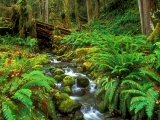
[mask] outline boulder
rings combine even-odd
[[[89,80],[84,76],[78,76],[77,79],[77,87],[80,87],[85,88],[89,86]]]
[[[54,71],[54,75],[59,75],[64,74],[64,70],[59,68],[58,68]]]
[[[66,76],[63,80],[64,86],[72,86],[75,82],[75,78],[72,76]]]

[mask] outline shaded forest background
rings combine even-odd
[[[68,28],[77,29],[75,30],[85,29],[89,28],[91,30],[100,29],[106,34],[113,34],[117,35],[124,34],[128,34],[133,35],[141,33],[140,29],[141,25],[140,24],[140,16],[138,6],[138,1],[136,0],[131,1],[123,0],[70,0],[47,0],[37,0],[33,1],[31,0],[27,0],[27,2],[32,8],[32,13],[34,18],[44,22],[50,23],[56,25],[62,26]],[[3,16],[10,17],[12,13],[12,12],[9,7],[17,3],[21,1],[21,0],[18,1],[14,0],[7,0],[5,1],[1,1],[0,4],[0,9],[5,12],[0,13],[3,18]]]

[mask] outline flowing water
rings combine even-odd
[[[79,102],[79,104],[80,102],[82,106],[81,109],[81,113],[83,114],[84,120],[109,120],[108,117],[109,119],[109,114],[105,113],[100,113],[98,109],[97,110],[97,105],[95,97],[95,94],[97,90],[96,86],[97,86],[95,82],[87,77],[87,75],[80,73],[75,73],[73,69],[70,67],[67,66],[63,68],[65,72],[66,75],[73,76],[75,77],[75,84],[72,87],[72,93],[73,93],[70,97],[70,98],[75,100]],[[89,86],[85,88],[81,88],[77,86],[77,80],[76,78],[79,76],[83,76],[87,78],[89,80],[90,84]],[[64,64],[62,65],[67,64],[68,66],[68,63],[62,63],[61,61],[57,61],[55,57],[51,57],[51,61],[50,59],[51,64]],[[56,84],[57,88],[60,88],[61,87],[61,83],[57,83],[59,84]],[[80,92],[84,92],[85,90],[85,93],[81,95],[77,94]],[[49,72],[48,74],[50,74]]]

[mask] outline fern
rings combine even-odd
[[[2,106],[2,110],[5,118],[8,120],[16,120],[16,115],[15,111],[17,108],[17,107],[13,101],[10,99],[6,97],[8,96],[0,96],[1,98],[0,102]]]
[[[32,100],[30,99],[31,93],[32,95],[31,90],[27,89],[21,89],[17,91],[16,92],[12,97],[14,99],[18,100],[22,103],[30,110],[32,107]]]
[[[130,82],[126,81],[121,84],[125,85],[123,84],[129,84],[127,83],[132,84],[130,85],[135,87],[133,87],[134,89],[123,90],[122,93],[123,94],[127,94],[125,93],[132,95],[133,95],[133,96],[130,102],[131,103],[130,106],[130,111],[134,111],[135,115],[136,114],[140,111],[144,109],[145,109],[147,115],[150,120],[153,114],[153,111],[155,107],[155,104],[159,96],[158,91],[153,90],[152,84],[151,83],[147,83],[143,85],[141,85],[138,83],[131,81]]]
[[[48,82],[47,81],[36,80],[28,82],[21,87],[21,89],[33,87],[31,86],[40,86],[44,87],[48,90],[52,89],[51,88]]]

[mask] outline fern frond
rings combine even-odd
[[[145,103],[147,102],[141,102],[138,104],[137,105],[135,109],[135,113],[138,113],[140,110],[145,108],[147,104]]]
[[[130,89],[128,90],[123,90],[122,93],[123,93],[126,94],[124,93],[135,94],[145,96],[145,93],[141,91],[134,89]]]
[[[16,117],[16,113],[15,113],[17,109],[17,107],[13,101],[10,99],[6,97],[8,96],[1,96],[2,109],[4,117],[8,120],[17,120]]]
[[[48,105],[47,108],[51,117],[53,118],[51,119],[56,119],[55,105],[54,104],[51,98],[48,97],[47,100]]]
[[[117,97],[115,96],[117,93],[116,92],[118,92],[119,93],[119,89],[118,89],[119,88],[118,85],[119,85],[119,81],[117,80],[115,80],[112,86],[111,85],[109,89],[106,90],[110,91],[110,94],[109,94],[108,99],[109,99],[109,103],[112,103],[112,101],[114,99],[114,97]],[[117,91],[118,90],[118,91]]]
[[[114,109],[116,110],[118,106],[119,98],[120,89],[117,85],[116,90],[117,91],[115,91],[112,103],[113,105],[112,104],[113,108]]]
[[[18,89],[18,88],[21,84],[22,83],[21,79],[17,78],[13,78],[12,81],[9,91],[11,93],[17,89]]]
[[[143,85],[143,91],[147,91],[149,88],[153,87],[153,83],[149,83],[151,82],[144,84]]]
[[[32,107],[32,99],[31,101],[30,97],[32,93],[31,90],[27,89],[21,89],[17,91],[12,97],[14,99],[18,100],[22,103],[29,109],[33,108]]]
[[[120,110],[122,114],[123,117],[127,116],[126,115],[127,108],[128,110],[130,106],[131,95],[130,97],[129,93],[122,94],[122,92],[119,94],[121,94],[120,97],[121,95],[120,100]]]
[[[143,79],[141,78],[143,77],[139,76],[137,72],[132,72],[123,79],[126,79],[139,80]]]
[[[138,83],[132,80],[123,80],[121,84],[121,85],[130,84],[132,87],[140,90],[143,91],[143,90],[142,86]]]
[[[56,83],[56,81],[52,78],[48,76],[45,76],[42,72],[42,71],[35,70],[35,71],[30,72],[29,74],[25,74],[23,75],[23,79],[21,80],[28,80],[26,81],[33,80],[37,80],[46,81],[54,83]]]
[[[21,89],[25,89],[35,86],[40,86],[46,88],[48,90],[52,89],[51,88],[48,82],[46,81],[36,80],[32,80],[34,81],[30,81],[25,84],[21,87]]]
[[[132,109],[137,109],[138,110],[140,108],[137,108],[138,105],[143,102],[146,104],[146,102],[144,101],[146,101],[145,97],[141,96],[136,96],[138,97],[134,97],[131,99],[130,106],[130,111],[134,110]],[[141,107],[141,106],[140,105],[140,107]],[[135,113],[136,113],[136,112],[135,111]]]

